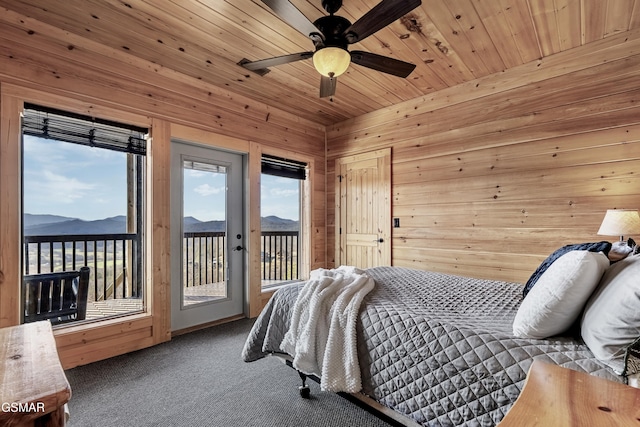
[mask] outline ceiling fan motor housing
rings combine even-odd
[[[339,10],[342,5],[342,0],[322,0],[321,4],[322,4],[323,8],[330,14],[333,14]]]
[[[333,15],[329,15],[321,17],[314,22],[314,24],[322,33],[325,39],[314,43],[317,49],[328,47],[339,47],[347,50],[348,42],[344,35],[344,31],[351,26],[351,22],[345,18]]]

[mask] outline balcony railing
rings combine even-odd
[[[142,296],[142,260],[138,235],[133,233],[123,233],[119,234],[65,235],[24,236],[23,255],[24,264],[23,271],[24,275],[71,270],[76,270],[83,266],[87,266],[91,268],[89,297],[89,301],[101,301],[110,299],[129,298],[138,298]]]
[[[184,234],[183,254],[184,258],[183,263],[185,267],[183,273],[184,282],[187,287],[198,286],[214,282],[224,282],[226,273],[223,268],[226,260],[226,236],[224,232],[189,232]],[[299,279],[299,233],[295,231],[261,232],[261,262],[262,280],[269,282],[294,280]]]
[[[225,269],[223,268],[226,264],[226,232],[184,232],[183,253],[183,282],[187,287],[204,285],[210,283],[217,283],[225,281]]]
[[[24,275],[57,271],[76,270],[83,266],[91,267],[89,301],[95,301],[126,298],[138,298],[142,296],[142,266],[140,244],[137,234],[130,233],[114,234],[35,236],[25,236],[23,245]],[[183,274],[185,286],[197,286],[213,283],[225,282],[226,276],[226,237],[224,232],[184,232],[184,269]],[[261,253],[261,267],[263,283],[269,283],[299,279],[300,250],[298,231],[279,231],[277,232],[262,232]]]
[[[299,279],[299,257],[300,251],[298,233],[297,231],[276,231],[272,232],[262,232],[261,255],[262,281],[287,281]]]

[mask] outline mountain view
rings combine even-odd
[[[53,215],[23,214],[24,235],[59,235],[82,234],[117,234],[126,232],[126,216],[121,216],[89,221],[73,218]],[[193,217],[184,217],[184,232],[225,231],[225,221],[201,221]],[[298,221],[280,218],[276,216],[268,216],[261,218],[262,231],[298,231],[299,227]]]

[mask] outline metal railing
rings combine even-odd
[[[224,267],[226,263],[226,238],[224,232],[188,232],[184,234],[183,257],[183,280],[187,287],[198,286],[214,282],[224,282],[226,273]],[[300,258],[299,237],[298,231],[261,232],[261,262],[262,280],[273,281],[286,281],[299,279],[299,262]]]
[[[299,259],[300,251],[298,233],[297,231],[278,231],[276,232],[262,232],[261,254],[262,280],[276,281],[286,281],[299,279]]]
[[[216,283],[225,281],[226,249],[226,232],[185,232],[183,246],[183,284],[187,287],[204,285],[210,283]]]
[[[71,270],[76,270],[83,266],[87,266],[91,268],[89,299],[95,301],[124,298],[138,298],[143,297],[141,243],[137,234],[131,233],[115,234],[24,236],[23,245],[24,275]],[[224,282],[226,277],[226,236],[224,232],[189,232],[184,234],[183,272],[184,282],[187,286],[198,286],[210,283]],[[299,279],[300,251],[299,233],[295,231],[262,232],[261,251],[261,261],[262,281],[286,281]]]
[[[72,270],[77,270],[84,265],[91,268],[89,296],[89,300],[98,301],[122,298],[138,298],[142,296],[142,260],[140,248],[139,236],[134,233],[123,233],[119,234],[63,235],[24,236],[23,245],[23,275]]]

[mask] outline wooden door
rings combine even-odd
[[[364,268],[391,264],[391,148],[341,158],[336,161],[336,265],[351,265]]]

